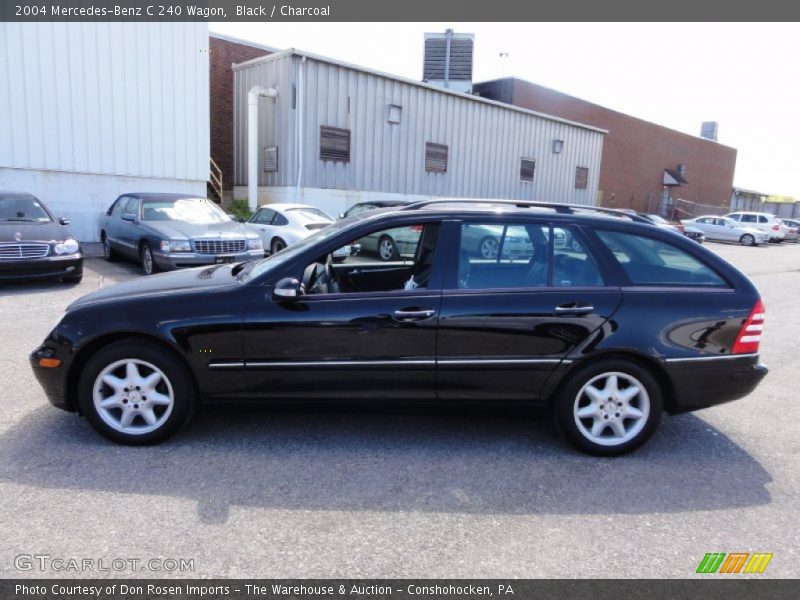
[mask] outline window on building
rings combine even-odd
[[[263,170],[266,172],[278,172],[278,148],[274,146],[264,148],[264,165]]]
[[[589,168],[577,166],[575,172],[575,189],[587,189],[588,185]]]
[[[449,146],[427,142],[425,148],[425,172],[443,173],[447,172],[448,162],[448,147]]]
[[[327,161],[335,161],[350,162],[351,138],[351,133],[349,129],[345,129],[326,126],[320,126],[320,160]]]
[[[535,160],[531,159],[521,158],[520,167],[520,180],[523,182],[534,182],[535,166]]]

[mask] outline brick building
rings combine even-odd
[[[222,181],[226,199],[232,198],[233,182],[233,76],[232,64],[244,62],[276,52],[277,49],[213,32],[209,36],[209,64],[210,74],[209,78],[210,98],[210,144],[211,158],[219,167],[222,173]],[[209,189],[210,197],[217,197],[213,191]]]
[[[726,206],[730,203],[737,150],[704,138],[689,135],[649,122],[516,78],[506,78],[474,85],[474,92],[483,97],[605,129],[609,132],[604,138],[598,197],[598,203],[604,206],[635,209],[641,211],[669,213],[678,198],[689,202],[678,204],[683,208],[693,203],[716,206]],[[670,200],[664,203],[665,192]]]

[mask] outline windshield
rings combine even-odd
[[[196,224],[215,224],[230,221],[229,217],[215,204],[207,199],[197,198],[143,200],[142,219],[146,221],[164,221],[173,220]]]
[[[2,196],[0,199],[0,221],[9,222],[51,222],[50,216],[37,199],[31,196]]]
[[[333,221],[333,219],[323,211],[314,207],[290,208],[286,210],[287,213],[291,213],[294,218],[301,223],[306,222],[319,222],[321,219],[327,221]]]
[[[333,237],[359,220],[355,217],[348,217],[320,230],[297,243],[287,247],[280,251],[266,258],[248,263],[238,276],[240,280],[255,279],[278,265],[291,260],[311,246],[321,243]]]

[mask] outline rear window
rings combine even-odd
[[[608,248],[633,284],[648,286],[695,286],[728,287],[724,279],[709,267],[685,251],[666,242],[632,234],[609,231],[597,231],[597,235]]]

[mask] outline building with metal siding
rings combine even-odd
[[[0,178],[0,189],[27,191],[39,196],[57,215],[71,218],[73,232],[83,241],[97,241],[97,218],[120,193],[135,191],[183,192],[205,196],[209,169],[209,91],[208,28],[206,23],[84,23],[0,23]]]
[[[581,124],[314,55],[291,49],[234,66],[234,197],[247,197],[247,95],[255,85],[278,90],[275,98],[259,98],[258,129],[258,202],[284,201],[311,203],[336,214],[356,202],[372,199],[450,197],[531,199],[593,205],[596,199],[604,130]],[[321,160],[320,155],[320,126],[328,126],[350,130],[350,161]],[[449,148],[446,173],[425,171],[425,143],[441,144]],[[520,159],[536,160],[533,182],[520,181]],[[279,166],[275,172],[264,171],[266,148],[277,148]],[[576,167],[589,169],[585,188],[576,187]],[[399,107],[399,123],[389,122],[390,106]],[[554,140],[564,141],[560,152],[554,152]]]

